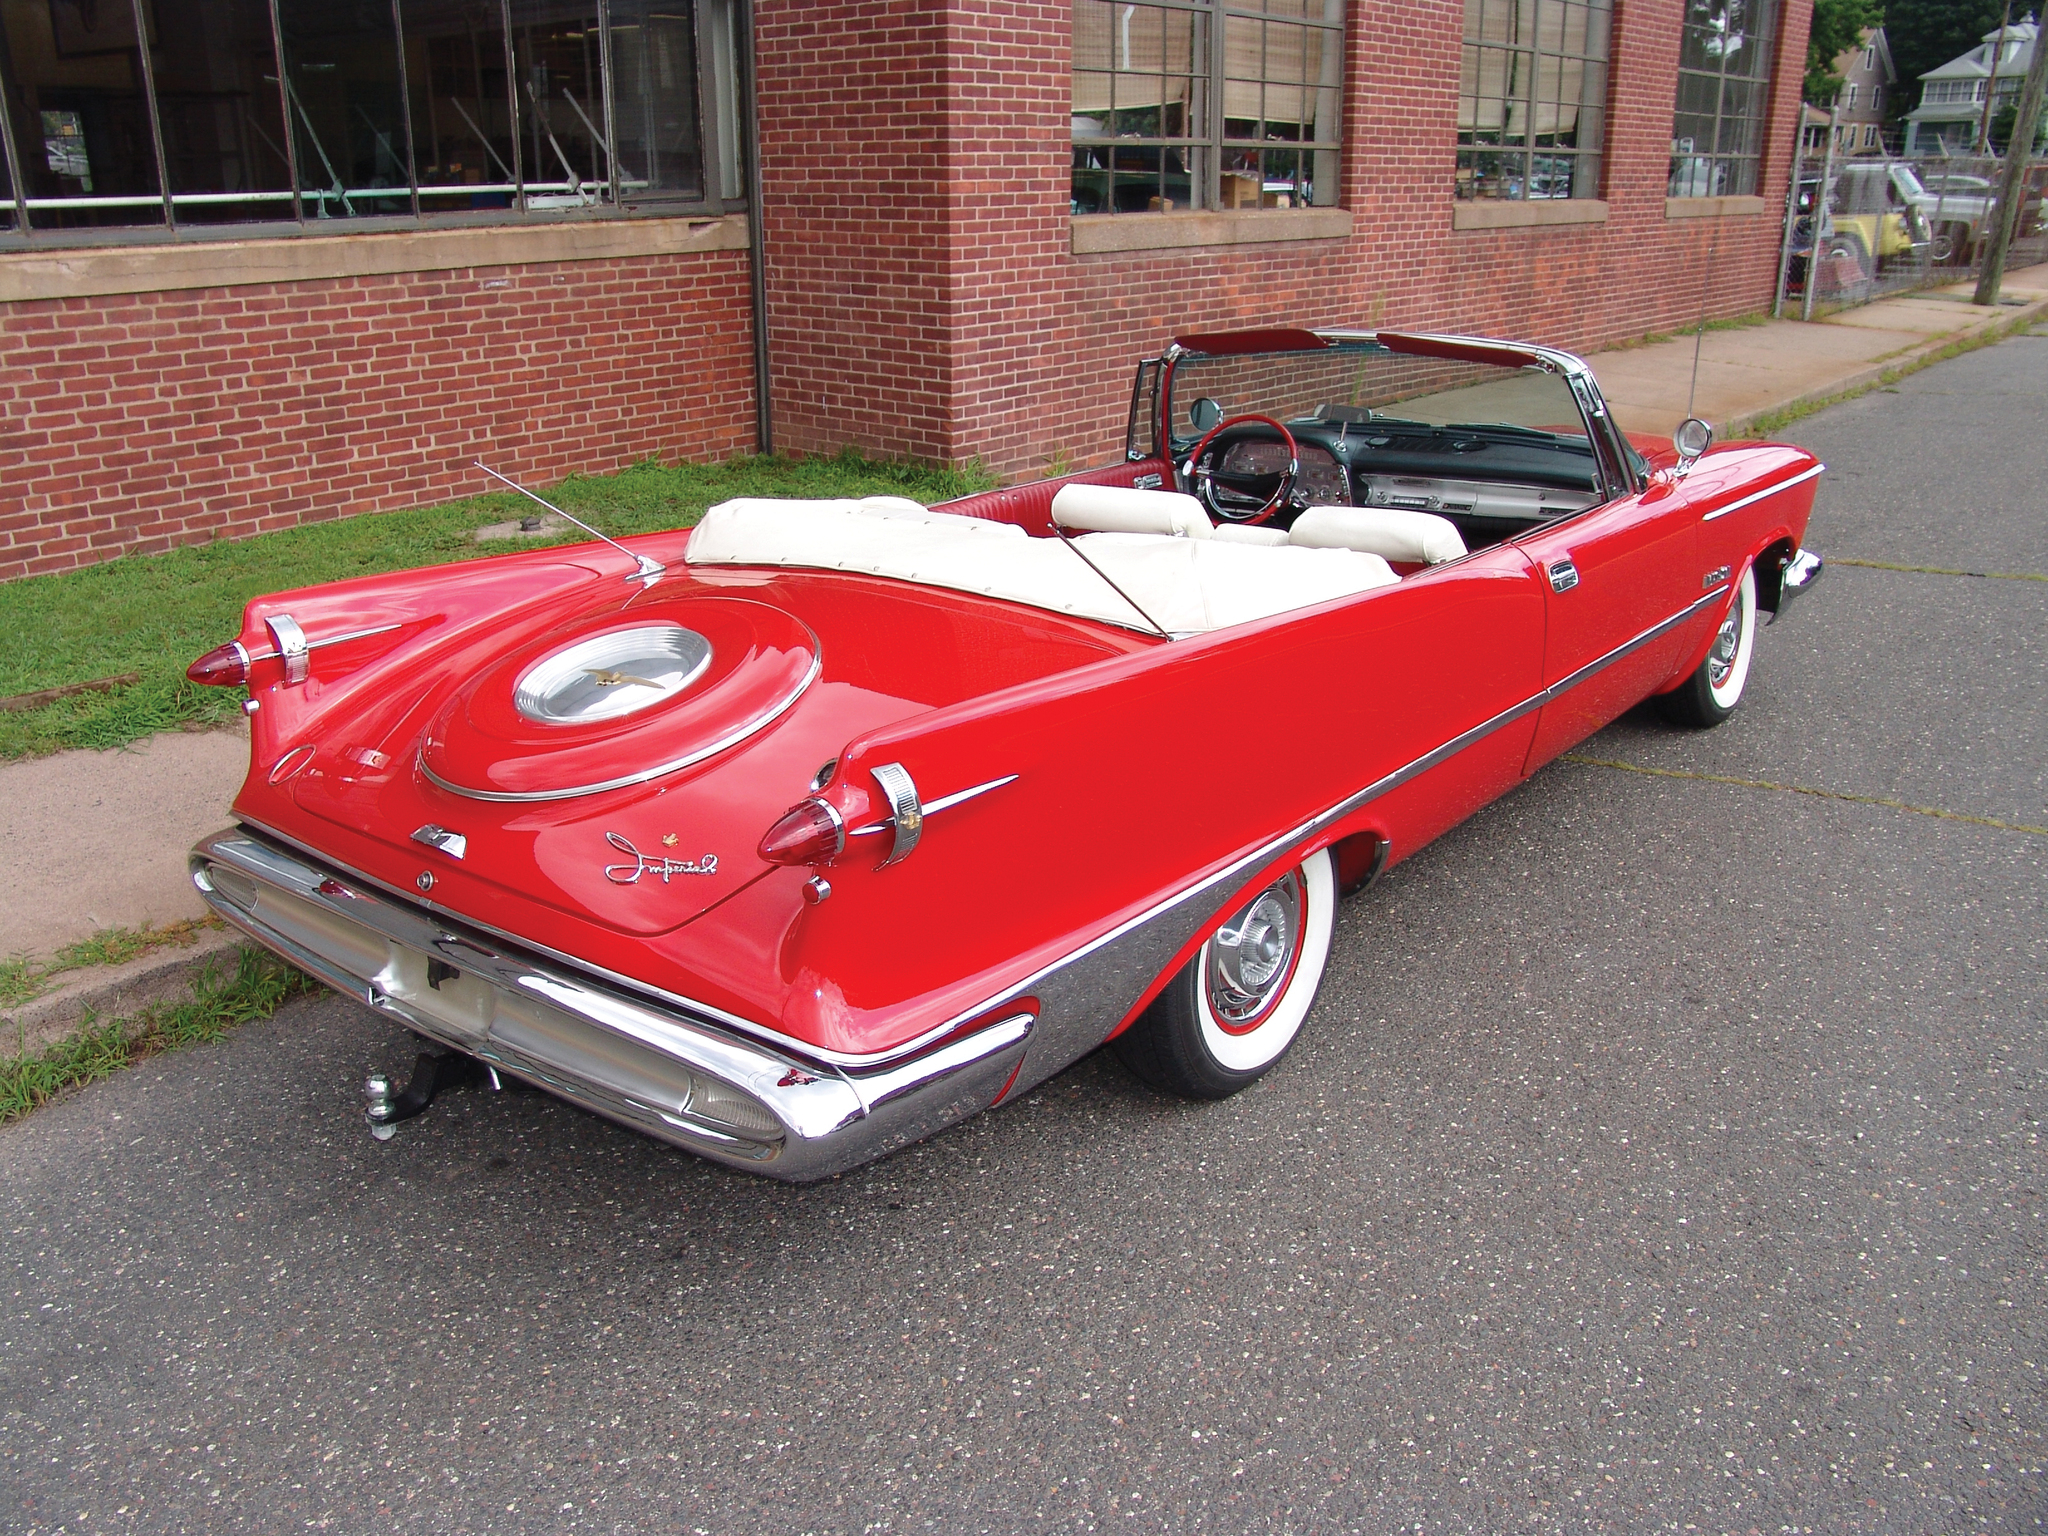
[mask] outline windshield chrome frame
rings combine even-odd
[[[1557,348],[1448,333],[1407,333],[1423,340],[1507,349],[1521,353],[1529,360],[1524,365],[1555,373],[1567,382],[1593,456],[1603,504],[1642,489],[1642,474],[1608,408],[1593,371],[1583,358]],[[1161,367],[1154,432],[1160,454],[1171,462],[1177,486],[1185,491],[1171,431],[1175,377],[1180,362],[1224,356],[1290,356],[1283,350],[1241,354],[1212,353],[1186,348],[1176,341],[1165,347],[1157,360]],[[1324,341],[1326,351],[1362,354],[1372,350],[1391,357],[1401,355],[1380,344],[1377,331],[1317,330],[1309,333]],[[1302,347],[1301,355],[1317,355]]]

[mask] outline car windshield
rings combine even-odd
[[[1378,346],[1353,344],[1324,351],[1180,358],[1173,370],[1168,418],[1175,453],[1182,452],[1219,421],[1245,414],[1263,415],[1309,431],[1345,433],[1406,428],[1435,432],[1455,430],[1524,439],[1589,459],[1591,453],[1583,418],[1565,377],[1537,366],[1519,368],[1400,355]]]

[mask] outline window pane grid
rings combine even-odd
[[[1675,103],[1667,196],[1697,197],[1754,195],[1758,188],[1763,118],[1767,107],[1777,0],[1689,0],[1680,46],[1680,71]]]
[[[1611,0],[1466,0],[1461,50],[1456,195],[1459,199],[1518,200],[1588,198],[1599,195]]]
[[[1342,0],[1281,0],[1223,5],[1210,0],[1164,0],[1143,4],[1074,0],[1072,88],[1072,211],[1077,214],[1162,211],[1209,207],[1294,207],[1336,201],[1342,49]]]
[[[0,238],[91,237],[94,233],[221,223],[254,232],[326,221],[506,220],[559,211],[683,211],[738,202],[735,61],[729,37],[737,0],[143,0],[56,0],[0,0],[0,28],[41,42],[1,52]],[[715,39],[707,60],[699,43],[700,30]]]

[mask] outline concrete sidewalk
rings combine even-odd
[[[1616,349],[1590,356],[1617,419],[1630,432],[1666,435],[1690,413],[1713,424],[1721,442],[1742,438],[1755,421],[1873,384],[1888,371],[1908,366],[1957,342],[2048,311],[2048,263],[2008,274],[2000,307],[1985,310],[1972,304],[1973,282],[1888,298],[1811,323],[1782,319],[1754,327],[1708,331],[1700,338],[1696,395],[1693,384],[1695,338],[1690,333],[1654,344]]]
[[[0,767],[0,957],[48,954],[103,927],[172,921],[202,912],[185,873],[185,852],[197,837],[225,823],[246,766],[246,736],[233,731],[166,735],[118,752],[68,754]],[[1969,284],[1887,299],[1814,323],[1787,321],[1707,333],[1701,338],[1695,395],[1693,336],[1596,354],[1592,359],[1619,421],[1631,432],[1668,433],[1691,410],[1715,425],[1722,441],[1739,438],[1753,421],[1862,387],[1988,329],[2048,314],[2048,264],[2010,274],[2003,307],[1988,311],[1971,305]],[[70,976],[60,995],[16,1011],[1,1039],[50,1035],[87,1006],[104,1011],[193,965],[197,950],[175,950],[122,967],[119,977]],[[216,951],[227,939],[214,934],[203,947]]]

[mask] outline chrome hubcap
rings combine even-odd
[[[1247,1025],[1263,1013],[1290,977],[1301,931],[1303,893],[1299,873],[1290,873],[1226,922],[1209,944],[1205,979],[1210,1009],[1222,1026]]]
[[[1744,610],[1744,605],[1739,596],[1729,615],[1720,627],[1708,657],[1708,678],[1711,685],[1717,688],[1724,686],[1732,671],[1740,640]]]

